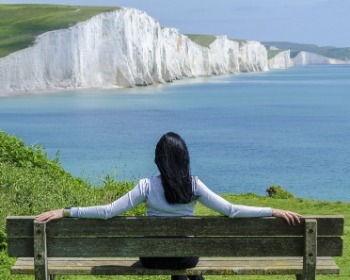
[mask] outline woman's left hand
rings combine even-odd
[[[58,209],[45,212],[37,216],[36,217],[35,219],[36,221],[49,222],[53,220],[61,219],[63,216],[63,207],[62,209]]]

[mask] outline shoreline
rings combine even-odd
[[[54,88],[42,90],[13,91],[9,92],[1,90],[0,93],[0,99],[5,98],[31,96],[45,95],[75,92],[79,93],[81,91],[108,91],[119,90],[122,92],[137,90],[144,88],[146,92],[147,90],[161,88],[167,86],[179,86],[183,85],[198,84],[206,82],[216,78],[221,79],[234,76],[264,74],[270,72],[275,72],[286,71],[290,70],[294,68],[306,68],[329,67],[350,67],[350,62],[347,64],[320,64],[298,65],[293,65],[292,67],[285,69],[271,69],[264,71],[247,72],[233,73],[227,73],[216,75],[205,76],[191,77],[186,77],[179,79],[162,83],[155,83],[147,85],[137,85],[129,87],[122,87],[113,85],[109,86],[99,87],[78,87],[58,88]]]
[[[280,70],[270,70],[266,71],[250,72],[234,73],[230,74],[228,73],[217,75],[204,76],[192,77],[186,77],[179,79],[162,83],[155,83],[147,85],[137,85],[129,87],[122,87],[113,85],[109,86],[101,87],[82,87],[60,88],[48,89],[42,90],[14,91],[7,94],[3,91],[0,91],[0,98],[16,97],[31,96],[55,94],[71,92],[90,91],[97,91],[99,90],[104,91],[108,91],[119,90],[122,92],[137,90],[144,88],[146,91],[152,89],[161,88],[167,86],[177,86],[203,83],[210,80],[214,78],[225,78],[238,75],[253,74],[261,74],[272,71],[282,71]],[[289,70],[288,68],[283,70]]]

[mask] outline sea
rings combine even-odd
[[[350,65],[317,65],[255,73],[246,73],[205,78],[186,79],[162,85],[124,89],[99,89],[69,90],[0,98],[0,130],[23,139],[26,145],[41,145],[52,160],[59,155],[63,167],[75,176],[96,182],[103,181],[108,174],[119,180],[132,180],[136,182],[141,178],[158,174],[154,161],[154,151],[156,143],[163,134],[170,131],[178,132],[186,141],[191,157],[191,170],[193,175],[197,175],[206,185],[219,194],[230,193],[254,193],[265,196],[267,187],[279,185],[297,197],[319,200],[350,202]]]

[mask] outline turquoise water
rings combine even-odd
[[[280,185],[297,196],[316,199],[350,201],[349,179],[350,169],[350,66],[319,66],[294,68],[287,70],[188,80],[165,85],[131,89],[65,91],[40,95],[0,98],[0,129],[24,139],[27,144],[42,144],[52,159],[58,150],[64,167],[73,174],[94,180],[107,173],[116,172],[117,179],[133,179],[158,174],[153,160],[154,147],[160,136],[167,131],[176,131],[184,137],[191,153],[192,173],[199,176],[206,184],[218,193],[239,193],[252,192],[265,195],[265,189],[271,185]]]

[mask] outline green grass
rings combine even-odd
[[[135,182],[117,182],[112,175],[102,176],[100,182],[93,184],[80,178],[74,178],[61,167],[58,157],[52,160],[47,158],[44,148],[40,146],[25,146],[22,140],[0,131],[0,257],[0,280],[32,280],[33,276],[10,275],[10,269],[15,259],[7,257],[6,243],[5,219],[7,215],[34,215],[46,210],[58,208],[68,205],[93,205],[107,203],[115,200],[134,186]],[[275,197],[289,197],[276,195],[274,198],[252,194],[235,195],[230,193],[222,196],[234,204],[240,204],[262,206],[267,206],[292,210],[304,215],[333,214],[340,214],[345,216],[344,252],[342,257],[335,259],[341,270],[341,275],[319,276],[317,280],[350,280],[350,274],[350,214],[350,203],[318,201],[299,198],[292,198],[284,199]],[[158,276],[140,276],[136,277],[126,276],[56,276],[55,280],[92,280],[101,279],[120,280],[125,279],[129,280],[170,279],[170,277]],[[206,280],[230,279],[235,280],[294,280],[295,276],[236,276],[232,277],[220,276],[207,276]],[[197,203],[196,215],[217,215],[219,214]],[[143,205],[125,215],[143,215],[145,210]]]
[[[11,53],[32,45],[38,35],[53,30],[67,28],[81,21],[87,20],[93,16],[102,12],[115,10],[119,7],[104,7],[82,6],[45,5],[14,5],[0,4],[0,57],[3,57]]]
[[[199,45],[209,48],[210,44],[214,42],[215,41],[217,37],[213,35],[209,35],[193,34],[184,34],[187,36],[194,42]]]
[[[278,50],[269,50],[267,51],[268,59],[271,59],[275,57],[275,56],[281,52],[285,51],[284,50],[280,50],[280,49]]]

